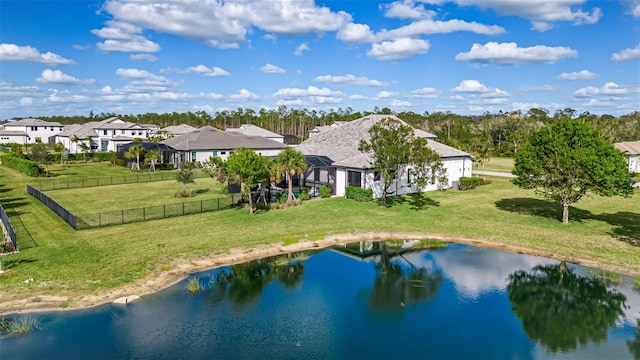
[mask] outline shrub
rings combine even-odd
[[[25,159],[20,158],[13,155],[5,155],[0,157],[0,160],[5,167],[11,168],[25,174],[29,176],[36,177],[43,173],[42,169],[40,167],[37,162]]]
[[[193,189],[187,189],[185,188],[180,190],[175,193],[175,197],[180,198],[185,198],[194,196],[194,194]]]
[[[116,153],[112,151],[107,151],[109,152],[96,152],[91,154],[90,156],[94,162],[107,161],[112,161],[113,157],[116,157]]]
[[[486,183],[485,182],[482,178],[478,177],[461,177],[459,180],[459,189],[462,190],[468,190],[476,188],[478,186],[483,185]]]
[[[298,196],[299,199],[303,201],[311,199],[310,198],[310,192],[308,188],[302,188]]]
[[[325,184],[323,184],[319,189],[320,197],[323,198],[327,198],[331,196],[331,189]]]
[[[347,186],[345,192],[347,198],[362,202],[371,202],[373,199],[373,193],[372,189],[364,189],[360,187]]]
[[[200,283],[198,278],[191,278],[188,282],[186,287],[188,292],[192,295],[195,295],[199,293],[202,289],[202,287]]]
[[[276,201],[276,203],[285,203],[287,199],[287,193],[285,192],[278,192],[275,197]]]

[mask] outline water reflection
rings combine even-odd
[[[58,313],[28,314],[38,318],[44,329],[23,337],[1,338],[0,359],[83,358],[330,358],[459,358],[522,359],[545,358],[595,358],[638,359],[640,352],[640,297],[632,291],[631,279],[624,277],[622,285],[606,286],[593,277],[589,269],[544,258],[455,244],[436,250],[421,242],[392,241],[383,243],[364,242],[307,255],[293,254],[205,271],[160,292],[144,296],[140,301],[124,306],[110,304],[85,310]],[[197,295],[191,295],[185,287],[192,278],[203,287]]]
[[[522,322],[524,329],[531,339],[539,342],[552,353],[560,351],[564,352],[576,349],[578,344],[585,346],[590,342],[598,344],[607,341],[608,331],[614,326],[617,319],[622,315],[626,297],[618,291],[608,288],[602,280],[591,277],[579,276],[563,262],[557,265],[538,265],[529,271],[519,270],[509,276],[509,283],[507,287],[508,297],[511,302],[513,311]]]

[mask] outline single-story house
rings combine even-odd
[[[52,142],[54,138],[58,133],[62,132],[64,127],[61,123],[55,122],[48,122],[40,119],[28,118],[7,122],[3,126],[3,130],[0,131],[0,143],[33,144],[40,141],[46,144]]]
[[[259,136],[268,139],[276,141],[284,144],[284,136],[251,124],[243,124],[238,128],[228,128],[224,131],[241,133],[248,136]]]
[[[630,142],[623,142],[615,143],[614,147],[621,151],[626,156],[628,163],[628,168],[630,173],[640,173],[640,140],[636,141]]]
[[[165,144],[154,142],[129,142],[125,144],[117,145],[117,157],[125,161],[130,167],[130,163],[136,159],[127,159],[125,155],[130,148],[135,145],[140,145],[144,149],[145,153],[149,151],[157,151],[160,156],[158,164],[173,164],[175,158],[176,150],[170,146]],[[144,160],[144,155],[139,159],[142,163]]]
[[[316,185],[320,181],[331,187],[335,195],[344,196],[346,186],[355,186],[373,190],[375,197],[380,197],[382,192],[382,183],[379,178],[379,173],[371,166],[372,154],[362,152],[358,149],[360,141],[370,139],[369,129],[375,124],[387,118],[392,118],[408,125],[394,115],[368,115],[368,116],[322,131],[309,138],[297,146],[297,150],[308,156],[313,155],[326,157],[331,163],[330,167],[324,166],[314,169],[308,169],[305,174],[304,185],[309,186]],[[396,194],[401,194],[455,187],[461,177],[471,176],[472,172],[473,156],[465,152],[435,141],[436,136],[418,129],[414,129],[414,135],[427,138],[427,146],[440,155],[446,180],[444,184],[434,181],[423,189],[419,189],[416,185],[410,185],[409,177],[411,171],[404,171],[391,189]]]
[[[206,126],[185,134],[161,141],[160,143],[168,145],[175,149],[177,157],[175,164],[177,167],[182,161],[201,162],[205,161],[212,157],[218,157],[226,160],[232,154],[235,149],[242,147],[252,149],[257,153],[267,157],[276,156],[284,149],[289,146],[279,142],[258,136],[248,136],[241,133],[233,132],[227,132],[210,126]]]
[[[317,125],[312,129],[309,132],[309,137],[313,136],[319,133],[342,125],[347,123],[349,122],[343,121],[336,121],[329,125]]]

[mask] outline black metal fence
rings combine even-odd
[[[32,186],[42,191],[48,191],[53,190],[105,186],[138,183],[175,180],[175,172],[171,171],[160,171],[162,172],[146,173],[131,175],[91,178],[41,182],[32,184]],[[195,171],[195,177],[198,178],[208,177],[208,175],[200,171]]]
[[[27,183],[27,191],[29,195],[33,196],[57,214],[71,226],[72,228],[77,230],[76,223],[76,216],[58,203],[50,197],[41,191]]]
[[[77,216],[77,230],[83,229],[137,222],[181,216],[192,214],[215,211],[231,207],[238,200],[234,195],[227,197],[187,202],[144,207],[111,211],[91,214],[82,214]]]
[[[4,233],[8,238],[10,245],[8,249],[5,249],[11,252],[18,251],[17,244],[17,239],[15,231],[3,207],[0,204],[0,220],[2,221],[5,232]]]

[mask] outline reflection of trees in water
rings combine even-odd
[[[522,322],[524,329],[531,339],[539,342],[551,352],[575,350],[578,343],[584,346],[590,341],[598,343],[606,340],[609,328],[615,325],[616,319],[621,315],[626,297],[618,291],[610,289],[599,279],[578,276],[563,262],[557,265],[538,265],[529,272],[520,270],[510,275],[507,289],[514,313]]]
[[[635,360],[640,360],[640,319],[638,319],[636,323],[635,334],[635,336],[633,340],[631,340],[627,341],[627,346],[629,350],[632,354]]]
[[[443,280],[443,276],[440,272],[424,268],[418,268],[412,264],[400,255],[400,258],[404,260],[409,266],[402,267],[400,262],[393,261],[392,256],[397,254],[395,253],[382,243],[380,249],[380,260],[376,265],[376,278],[370,293],[369,302],[371,309],[388,310],[399,310],[408,305],[420,303],[434,297],[437,293]]]
[[[266,286],[275,279],[285,288],[292,288],[301,284],[304,274],[304,262],[308,257],[305,253],[289,254],[278,257],[253,261],[244,264],[232,265],[228,271],[219,271],[211,275],[210,281],[211,285],[205,292],[205,298],[212,303],[220,302],[226,297],[235,305],[247,304],[259,299]]]

